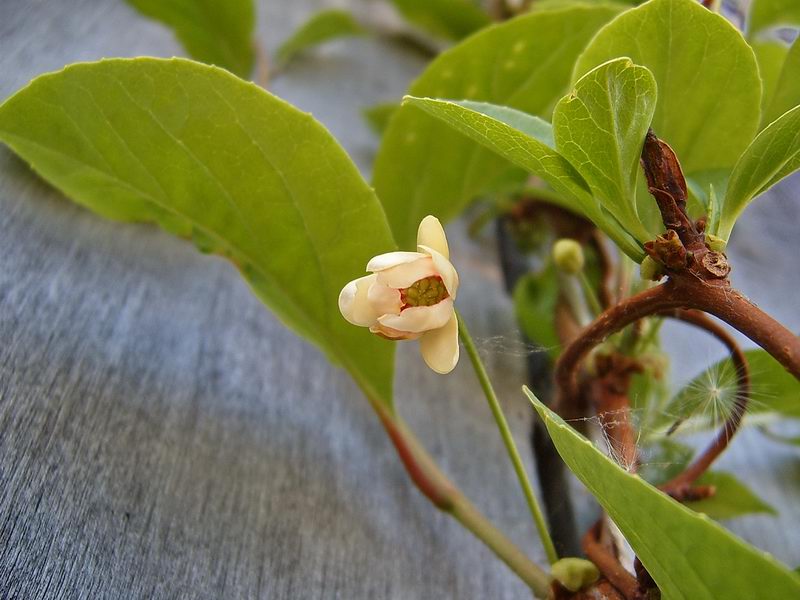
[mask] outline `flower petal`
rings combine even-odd
[[[407,253],[416,255],[418,258],[410,262],[405,263],[377,272],[378,282],[389,287],[397,289],[407,288],[417,281],[430,276],[438,274],[432,258],[429,254],[421,253]]]
[[[426,258],[426,255],[419,252],[412,252],[396,251],[378,255],[372,258],[367,265],[366,270],[372,272],[379,272],[405,263],[409,263],[422,258]]]
[[[436,272],[441,278],[450,296],[455,299],[457,294],[457,290],[459,285],[459,277],[453,265],[448,259],[435,249],[424,245],[419,245],[418,249],[430,256],[433,262]]]
[[[368,293],[371,285],[375,283],[377,275],[371,274],[349,282],[341,291],[338,299],[339,309],[344,318],[352,324],[360,326],[369,326],[374,324],[380,315],[372,308],[368,298]]]
[[[434,305],[411,307],[404,310],[398,315],[383,315],[378,318],[378,322],[387,327],[400,331],[415,333],[423,332],[442,327],[447,323],[453,312],[453,299],[449,297]]]
[[[403,302],[402,301],[400,291],[376,281],[377,282],[369,287],[368,296],[369,301],[372,308],[378,316],[386,314],[400,314]],[[376,279],[380,276],[375,275]]]
[[[370,332],[386,339],[399,341],[400,340],[411,340],[416,339],[423,335],[422,333],[412,333],[396,330],[378,323],[376,323],[370,327]]]
[[[424,360],[431,369],[440,374],[446,374],[453,370],[459,360],[459,347],[457,318],[454,311],[449,321],[441,328],[426,332],[420,340],[420,350]]]
[[[431,215],[427,215],[420,223],[417,235],[417,244],[429,247],[440,253],[445,259],[449,259],[449,248],[445,233],[439,220]]]

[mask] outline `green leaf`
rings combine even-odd
[[[255,56],[253,34],[255,23],[255,9],[253,0],[125,0],[131,5],[145,15],[163,23],[172,29],[190,56],[198,61],[223,67],[242,77],[248,77],[252,71]]]
[[[551,357],[555,357],[560,353],[561,345],[555,326],[555,313],[559,292],[559,285],[555,270],[551,265],[539,272],[527,274],[519,280],[513,291],[513,299],[516,316],[521,330],[529,340],[546,348]]]
[[[365,30],[348,11],[334,9],[319,11],[296,30],[278,49],[276,53],[277,63],[284,65],[290,61],[298,54],[308,49],[334,39],[344,37],[365,34]]]
[[[379,135],[383,134],[387,127],[392,117],[400,108],[400,104],[396,102],[387,102],[373,105],[362,109],[362,114],[368,124],[375,133]]]
[[[777,514],[774,508],[762,500],[732,474],[712,471],[704,473],[697,481],[695,485],[713,486],[716,490],[714,495],[703,500],[684,503],[692,510],[703,513],[715,520],[731,519],[748,514],[760,513]],[[653,485],[661,485],[683,472],[695,453],[694,449],[669,438],[663,437],[641,451],[641,464],[637,474]]]
[[[574,74],[575,79],[602,63],[621,56],[627,56],[636,64],[647,67],[654,75],[658,88],[658,101],[653,121],[653,127],[657,135],[668,142],[675,151],[686,173],[719,168],[730,168],[756,133],[760,119],[761,84],[754,54],[739,32],[724,18],[704,8],[695,0],[652,0],[620,15],[600,31],[578,60]]]
[[[789,49],[776,80],[764,112],[763,125],[768,125],[796,106],[800,105],[800,37],[798,37]]]
[[[800,4],[795,0],[753,0],[748,21],[748,36],[752,38],[763,30],[778,27],[787,27],[800,25]]]
[[[460,39],[490,24],[489,15],[471,0],[392,0],[393,4],[407,20],[434,35],[455,40]]]
[[[418,106],[430,114],[438,118],[517,165],[542,178],[567,200],[571,200],[571,207],[577,212],[584,214],[598,225],[626,252],[635,260],[641,260],[644,255],[641,246],[593,199],[586,183],[571,164],[553,148],[552,130],[549,124],[543,120],[510,108],[483,103],[464,101],[458,102],[425,98],[405,97],[405,103]]]
[[[714,486],[716,490],[715,494],[709,498],[693,502],[687,502],[686,506],[697,512],[701,512],[716,520],[732,519],[744,515],[758,513],[777,514],[774,508],[755,495],[750,489],[731,474],[723,472],[707,472],[697,480],[696,485],[703,485]]]
[[[716,363],[698,375],[675,395],[664,411],[665,420],[693,416],[697,425],[705,427],[718,427],[730,413],[738,397],[735,368],[729,358]],[[747,419],[754,415],[772,412],[786,417],[800,418],[800,382],[783,368],[773,357],[761,349],[744,351],[750,369],[752,394],[747,410]]]
[[[655,110],[656,102],[656,85],[650,70],[634,65],[628,58],[619,58],[608,62],[590,71],[575,84],[574,90],[556,105],[553,116],[556,149],[573,165],[589,185],[594,195],[625,229],[643,243],[655,237],[660,231],[649,232],[638,217],[635,201],[635,189],[643,142]]]
[[[619,12],[619,8],[601,4],[591,6],[583,4],[531,13],[485,29],[440,55],[411,87],[409,92],[411,96],[468,99],[509,106],[531,114],[549,118],[554,104],[566,92],[574,60],[601,25]],[[419,221],[427,214],[434,214],[444,221],[454,217],[477,195],[510,166],[507,162],[416,107],[404,106],[393,118],[383,138],[375,164],[374,184],[384,206],[396,239],[400,245],[413,245]]]
[[[783,115],[763,130],[758,135],[744,152],[732,172],[724,203],[721,208],[718,236],[727,240],[738,218],[751,201],[800,167],[800,105]]]
[[[756,57],[762,82],[762,115],[761,128],[769,123],[767,113],[770,108],[781,72],[787,56],[789,48],[782,40],[773,39],[750,41]]]
[[[371,400],[391,406],[393,345],[347,323],[338,312],[337,297],[344,284],[360,275],[371,256],[396,248],[378,200],[341,147],[317,121],[278,98],[222,70],[183,59],[138,58],[77,64],[39,77],[0,106],[0,139],[31,164],[44,178],[75,201],[104,216],[120,220],[151,221],[178,235],[195,238],[202,247],[232,259],[259,298],[289,327],[342,363]]]
[[[534,397],[528,389],[524,389],[546,426],[559,453],[571,470],[588,488],[620,529],[667,599],[715,600],[721,598],[800,598],[800,578],[767,554],[748,545],[705,516],[694,512],[671,499],[638,477],[623,470]]]

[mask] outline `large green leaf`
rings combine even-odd
[[[763,552],[748,545],[705,516],[684,507],[638,477],[622,469],[569,426],[524,388],[544,422],[559,453],[571,470],[588,488],[620,529],[662,592],[665,600],[711,600],[729,598],[757,600],[771,598],[800,598],[800,577]]]
[[[705,427],[717,427],[730,413],[739,397],[739,391],[736,382],[736,372],[731,360],[727,358],[716,363],[696,376],[674,396],[665,409],[662,424],[666,424],[671,419],[692,417],[695,424]],[[750,370],[752,395],[747,410],[749,415],[772,412],[794,418],[800,418],[800,382],[783,368],[773,357],[762,349],[744,351]]]
[[[587,216],[609,235],[626,252],[635,260],[641,260],[644,256],[642,248],[592,196],[586,183],[571,164],[553,148],[553,138],[551,126],[541,119],[510,108],[483,103],[464,101],[458,102],[426,98],[406,97],[405,103],[417,106],[517,165],[542,178],[571,205],[572,209]]]
[[[604,61],[627,55],[634,63],[647,67],[653,74],[658,86],[658,101],[653,121],[654,131],[672,146],[687,173],[718,168],[730,168],[756,133],[760,118],[761,83],[754,54],[741,35],[726,19],[704,8],[695,0],[651,0],[620,15],[599,32],[578,60],[574,75],[575,80]]]
[[[483,30],[439,56],[410,88],[409,93],[414,96],[479,100],[512,107],[549,119],[554,104],[566,92],[572,67],[577,56],[602,24],[619,12],[620,8],[602,4],[580,4],[538,11]],[[455,217],[466,204],[510,167],[507,162],[415,107],[406,105],[393,117],[382,141],[374,171],[374,183],[398,242],[402,245],[412,245],[419,221],[427,214],[435,214],[443,221]]]
[[[594,195],[623,226],[643,244],[653,238],[661,231],[649,232],[638,217],[635,201],[635,189],[643,142],[652,119],[656,104],[656,84],[649,69],[635,65],[628,58],[619,58],[608,62],[590,71],[575,84],[574,90],[556,105],[553,115],[553,126],[556,149],[573,165],[589,185]]]
[[[125,0],[146,16],[164,23],[172,29],[191,57],[202,62],[223,67],[240,76],[245,77],[249,76],[252,70],[255,56],[253,34],[255,22],[255,10],[253,0]]]
[[[721,208],[719,229],[717,235],[727,240],[739,216],[752,199],[764,192],[800,167],[800,105],[783,115],[763,130],[758,135],[744,152],[732,172],[724,202]]]
[[[490,24],[490,19],[487,13],[479,7],[477,3],[472,0],[391,0],[406,19],[423,29],[435,35],[451,39],[460,39]]]
[[[0,138],[33,166],[36,171],[71,198],[101,215],[120,220],[151,221],[233,260],[256,293],[284,323],[342,363],[372,400],[391,404],[393,345],[347,323],[338,312],[337,297],[344,283],[360,275],[370,257],[395,247],[379,201],[335,139],[311,116],[223,70],[182,59],[139,58],[77,64],[36,79],[0,106]]]
[[[277,61],[281,64],[285,64],[298,54],[312,47],[337,38],[365,34],[365,30],[348,11],[336,9],[331,9],[318,12],[296,30],[278,49],[276,53]]]
[[[774,85],[765,108],[763,124],[768,125],[794,107],[800,105],[800,37],[798,37],[786,53],[779,73],[776,77]]]
[[[800,25],[800,3],[795,0],[752,0],[748,23],[748,36],[752,38],[764,30],[776,27],[796,26]]]

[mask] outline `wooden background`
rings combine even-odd
[[[253,298],[233,268],[151,227],[111,224],[79,208],[49,188],[5,148],[0,148],[0,598],[527,598],[526,589],[471,536],[435,510],[410,485],[376,419],[345,373],[329,366],[320,353],[288,332]],[[396,404],[441,464],[483,510],[536,558],[543,557],[485,403],[465,360],[449,378],[426,370],[412,343],[399,348]],[[0,0],[0,100],[37,75],[72,62],[118,56],[183,54],[167,30],[134,14],[121,0]],[[361,107],[398,97],[426,62],[424,57],[400,43],[367,38],[337,42],[298,62],[271,85],[274,92],[315,115],[336,135],[367,175],[377,141],[358,115]],[[751,209],[731,244],[735,283],[768,311],[800,331],[798,239],[799,208],[796,177]],[[501,291],[492,239],[467,241],[462,222],[449,228],[464,287],[459,302],[485,354],[524,453],[532,413],[520,394],[525,349],[517,343],[509,303]],[[720,465],[738,474],[781,511],[779,517],[753,516],[730,522],[731,529],[794,567],[800,563],[799,453],[747,431]],[[259,34],[270,50],[324,2],[267,0],[259,4]],[[668,346],[673,351],[676,381],[684,381],[722,352],[713,342],[679,326],[670,326]],[[588,524],[594,511],[585,493],[578,491],[582,520]],[[364,2],[335,2],[364,9]]]

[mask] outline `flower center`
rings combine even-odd
[[[430,306],[437,304],[448,297],[449,294],[443,282],[441,277],[434,275],[419,280],[407,288],[400,290],[402,305],[401,310],[411,307]]]

